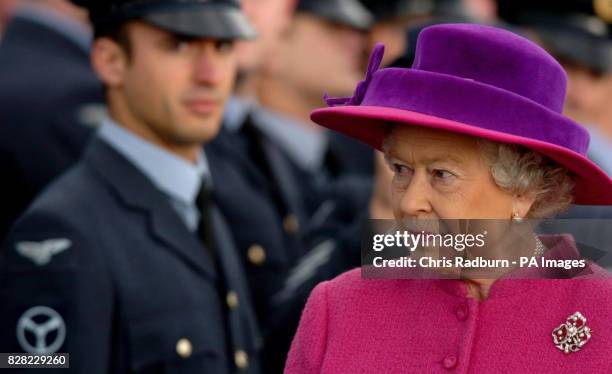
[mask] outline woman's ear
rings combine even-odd
[[[513,210],[512,215],[517,215],[522,218],[526,218],[530,210],[535,201],[535,194],[531,193],[524,193],[526,194],[515,195],[513,199],[512,206]]]
[[[94,42],[92,49],[91,60],[94,70],[106,87],[117,87],[123,84],[125,73],[129,63],[127,54],[118,43],[108,38],[97,38]]]

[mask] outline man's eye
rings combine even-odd
[[[234,41],[232,40],[220,40],[215,43],[216,48],[219,52],[226,53],[233,51],[234,47]]]
[[[170,39],[164,43],[164,45],[168,50],[173,51],[178,51],[176,52],[183,51],[189,48],[188,43],[181,41],[177,39]]]
[[[193,45],[192,41],[183,38],[175,37],[168,37],[164,42],[164,47],[168,50],[174,52],[183,53],[189,51]]]

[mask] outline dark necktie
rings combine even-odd
[[[216,253],[216,249],[213,224],[212,219],[212,194],[205,182],[203,181],[196,199],[196,203],[200,216],[197,233],[202,243],[211,257],[212,261],[216,264],[217,260],[215,253]]]
[[[203,181],[196,199],[196,204],[200,214],[200,218],[198,226],[198,235],[202,243],[209,254],[218,275],[216,286],[220,302],[220,312],[223,317],[224,321],[223,325],[227,339],[227,344],[226,348],[228,353],[228,357],[231,357],[232,347],[232,331],[229,318],[228,307],[226,302],[227,292],[227,285],[221,259],[217,251],[219,248],[216,244],[214,234],[214,230],[212,213],[214,206],[214,200],[212,192],[207,186],[205,181]]]

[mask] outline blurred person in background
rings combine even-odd
[[[17,0],[0,0],[0,40],[2,37],[3,31],[11,15],[13,9],[17,3]]]
[[[88,52],[91,41],[91,30],[85,10],[65,0],[23,0],[15,10],[13,16],[6,29],[0,48],[0,164],[3,182],[0,194],[0,240],[17,217],[21,214],[36,195],[52,180],[77,160],[104,111],[102,86],[91,69]]]
[[[421,23],[431,17],[436,8],[436,0],[394,0],[390,1],[360,0],[364,5],[374,16],[375,20],[368,33],[367,50],[371,50],[377,43],[384,43],[386,52],[381,65],[387,66],[398,57],[405,53],[407,31],[412,25]]]
[[[492,23],[496,21],[497,12],[495,0],[394,0],[390,1],[360,0],[375,16],[375,21],[368,35],[368,50],[372,49],[378,42],[385,44],[385,55],[381,65],[388,66],[395,60],[406,53],[408,30],[419,25],[428,25],[436,23],[452,22],[469,22]]]
[[[91,56],[94,68],[106,88],[109,115],[90,142],[82,158],[40,195],[13,227],[0,253],[0,299],[0,352],[70,353],[70,371],[77,373],[151,373],[170,372],[193,373],[259,373],[259,334],[244,273],[225,220],[215,203],[214,190],[224,188],[211,175],[203,146],[220,130],[223,107],[233,87],[236,64],[232,40],[256,35],[241,11],[239,0],[214,0],[203,2],[166,1],[77,1],[88,8],[96,31]]]
[[[257,86],[257,97],[263,110],[258,115],[261,119],[260,131],[283,152],[288,156],[298,176],[303,177],[308,176],[320,182],[344,175],[372,175],[373,162],[355,163],[355,159],[372,158],[370,152],[359,144],[345,137],[317,129],[309,118],[309,111],[322,102],[322,94],[326,88],[331,95],[346,95],[351,93],[351,82],[361,74],[360,60],[365,46],[365,32],[371,26],[372,16],[357,0],[338,0],[334,1],[312,0],[300,0],[289,28],[272,55],[267,59]]]
[[[234,95],[226,106],[222,131],[205,149],[213,179],[225,188],[215,190],[215,196],[235,239],[253,295],[255,308],[263,333],[263,365],[267,373],[281,373],[291,341],[308,294],[319,283],[360,264],[360,228],[367,215],[356,214],[367,204],[371,189],[371,177],[346,178],[335,183],[323,183],[316,188],[306,188],[314,177],[299,173],[286,148],[287,130],[291,135],[297,130],[285,129],[283,121],[271,116],[259,102],[257,87],[266,77],[266,66],[274,62],[279,44],[283,43],[291,29],[293,16],[297,4],[296,0],[245,0],[243,9],[259,33],[257,39],[237,42],[238,78]],[[349,1],[319,3],[323,9],[327,6],[334,19],[348,19],[355,23],[362,21],[363,9]],[[370,151],[366,149],[365,157],[370,157]],[[317,98],[322,101],[322,91]]]
[[[416,40],[420,30],[430,25],[441,23],[462,23],[466,22],[491,24],[497,22],[497,3],[493,0],[397,0],[389,1],[361,0],[364,5],[375,15],[375,21],[368,35],[368,50],[372,49],[379,42],[385,44],[385,55],[382,62],[382,66],[410,67],[413,59]]]
[[[612,2],[608,1],[575,0],[562,2],[499,0],[499,10],[501,18],[520,26],[533,33],[537,39],[563,66],[568,76],[567,99],[564,109],[565,114],[584,125],[590,133],[591,138],[588,157],[609,173],[612,173],[612,78],[612,35],[611,31],[612,13]],[[570,210],[557,218],[566,219],[612,219],[612,208],[608,206],[585,206],[573,205]],[[576,241],[596,247],[602,243],[612,243],[612,230],[600,230],[598,225],[583,225],[581,231],[576,233]],[[594,252],[590,256],[597,258],[602,266],[612,270],[612,256]]]
[[[494,24],[498,19],[498,13],[497,4],[496,0],[461,0],[463,6],[465,10],[467,16],[472,18],[476,20],[481,23]],[[448,2],[452,2],[455,0],[442,0],[441,3]]]
[[[605,170],[612,173],[612,106],[610,102],[612,95],[612,1],[597,1],[573,0],[559,4],[542,1],[512,1],[499,0],[500,17],[535,32],[541,43],[548,50],[561,62],[568,74],[568,99],[564,110],[568,116],[587,126],[592,136],[592,143],[589,156]]]
[[[243,4],[243,11],[259,33],[255,39],[238,41],[235,45],[238,67],[235,89],[235,95],[244,99],[255,98],[256,83],[266,58],[273,54],[284,33],[288,30],[298,0],[245,0]]]

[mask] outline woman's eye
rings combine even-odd
[[[433,172],[433,176],[438,179],[445,179],[456,176],[454,174],[446,170],[440,169],[435,169]]]
[[[395,163],[392,164],[392,169],[395,174],[404,174],[411,171],[407,166]]]
[[[394,163],[391,166],[394,174],[394,178],[397,179],[404,180],[409,179],[413,176],[414,172],[414,170],[409,167],[405,165]]]

